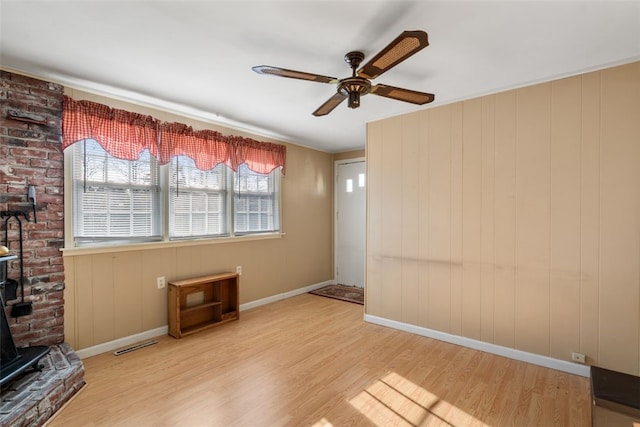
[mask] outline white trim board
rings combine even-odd
[[[284,293],[278,294],[258,300],[246,303],[240,305],[240,312],[246,310],[281,300],[286,299],[291,297],[309,292],[332,284],[335,284],[335,280],[330,280],[328,281],[322,282],[293,290]]]
[[[150,330],[118,339],[75,351],[79,358],[83,359],[111,351],[117,350],[149,339],[168,334],[168,326],[164,326],[162,327]]]
[[[168,334],[168,326],[157,328],[114,340],[75,351],[79,358],[83,359],[104,353],[117,350],[143,341]],[[335,284],[335,280],[329,280],[290,291],[278,294],[265,298],[240,305],[240,312],[273,302],[285,299],[321,288],[328,285]]]
[[[458,345],[517,360],[589,378],[590,376],[590,368],[589,366],[535,354],[473,339],[450,334],[431,329],[426,328],[384,318],[376,316],[365,314],[364,319],[367,322],[423,336]]]

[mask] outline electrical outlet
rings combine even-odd
[[[236,268],[236,272],[238,275],[242,275],[242,266],[237,266]]]
[[[583,364],[585,364],[586,360],[586,356],[584,354],[575,352],[572,352],[572,361]]]
[[[165,277],[163,276],[159,276],[161,277],[157,277],[157,289],[161,289],[165,288],[166,283],[165,281]]]

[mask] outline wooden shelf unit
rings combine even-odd
[[[223,273],[168,282],[168,311],[169,335],[179,338],[235,320],[239,319],[239,276],[235,273]]]

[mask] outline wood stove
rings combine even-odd
[[[49,346],[34,346],[23,348],[17,348],[14,341],[6,314],[4,298],[0,292],[0,386],[9,382],[30,368],[39,369],[38,365],[38,361],[49,352]],[[0,256],[0,286],[3,290],[6,280],[6,262],[18,258],[14,255]]]

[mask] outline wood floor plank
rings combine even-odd
[[[118,356],[107,353],[84,360],[88,387],[50,421],[50,427],[77,425],[88,426],[315,426],[319,427],[388,425],[425,426],[590,425],[590,393],[588,379],[364,322],[362,306],[309,294],[305,294],[243,312],[240,320],[178,340],[167,336],[158,338],[158,344]]]

